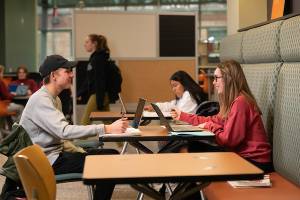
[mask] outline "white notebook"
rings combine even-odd
[[[263,179],[255,180],[244,180],[232,181],[228,181],[228,182],[232,187],[236,188],[240,188],[263,187],[271,187],[272,185],[271,181],[270,180],[270,176],[265,174]]]
[[[144,111],[143,112],[143,117],[158,117],[158,116],[156,112]],[[171,116],[170,112],[163,112],[163,115],[166,117],[171,117]]]
[[[141,131],[140,130],[135,128],[130,127],[128,128],[127,129],[125,133],[115,133],[102,135],[105,137],[113,137],[128,136],[136,136],[140,135]]]

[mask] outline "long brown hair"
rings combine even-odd
[[[106,37],[102,35],[93,34],[89,34],[88,36],[89,38],[92,42],[97,44],[96,46],[96,50],[104,50],[109,53],[110,51],[109,47],[108,49],[107,41]]]
[[[230,60],[219,63],[216,67],[220,69],[223,79],[224,83],[224,93],[219,95],[220,105],[220,113],[219,113],[223,118],[227,118],[232,102],[240,95],[244,95],[249,103],[253,104],[256,110],[261,114],[261,112],[253,95],[249,87],[246,79],[240,64],[237,62],[233,60]]]

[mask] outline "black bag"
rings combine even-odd
[[[121,71],[117,65],[116,64],[114,60],[110,59],[107,62],[107,72],[108,76],[106,80],[106,90],[108,93],[110,103],[115,103],[116,100],[118,100],[118,93],[122,92],[121,91],[122,79]]]

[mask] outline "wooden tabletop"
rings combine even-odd
[[[139,130],[141,131],[139,135],[131,135],[133,136],[126,135],[122,135],[122,134],[110,136],[109,134],[105,134],[105,135],[99,137],[99,140],[105,142],[123,142],[128,141],[126,142],[146,141],[166,141],[179,140],[183,140],[187,141],[189,140],[210,139],[214,139],[214,134],[208,135],[205,134],[196,136],[194,135],[188,135],[182,136],[170,135],[168,131],[164,126],[154,125],[149,125],[147,126],[139,126]]]
[[[85,162],[83,174],[83,180],[85,184],[93,184],[101,182],[109,182],[119,184],[142,183],[175,182],[209,181],[216,181],[263,178],[263,171],[259,169],[233,152],[212,152],[210,153],[175,153],[153,154],[138,154],[116,155],[95,155],[87,156]]]

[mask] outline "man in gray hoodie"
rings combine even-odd
[[[47,156],[54,170],[55,174],[72,173],[81,173],[83,169],[86,153],[73,153],[63,151],[63,140],[74,139],[85,137],[114,133],[121,133],[125,132],[129,122],[125,119],[120,119],[109,125],[102,125],[104,124],[82,126],[69,124],[61,110],[61,102],[58,96],[61,91],[71,87],[73,76],[72,68],[76,66],[77,62],[71,62],[58,55],[51,55],[46,58],[40,67],[39,71],[43,79],[44,85],[36,92],[32,95],[26,105],[21,118],[20,123],[29,135],[33,143],[40,145]],[[100,199],[110,199],[114,186],[114,185],[97,186],[95,196],[100,196]],[[113,150],[95,150],[92,154],[114,154],[119,152]]]

